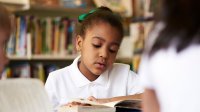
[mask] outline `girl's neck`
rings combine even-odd
[[[99,76],[100,75],[96,75],[91,72],[84,64],[81,64],[81,61],[78,61],[78,67],[80,71],[89,81],[93,81],[97,79]]]

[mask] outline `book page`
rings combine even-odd
[[[115,112],[116,109],[112,107],[110,107],[99,105],[94,105],[90,106],[75,106],[71,107],[67,106],[63,106],[58,109],[58,112]]]
[[[116,104],[122,101],[120,100],[118,101],[117,101],[106,103],[102,104],[102,105],[110,107],[115,107]]]
[[[69,102],[78,102],[84,104],[89,104],[92,106],[71,106],[73,107],[67,106],[61,106],[59,109],[58,107],[58,112],[115,112],[114,104],[115,102],[108,103],[102,104],[92,101],[85,99],[73,99]]]
[[[0,83],[0,112],[53,112],[53,110],[52,105],[51,105],[45,90],[44,88],[44,84],[40,81],[36,79],[25,79],[19,78],[17,79],[11,79],[1,80]]]
[[[92,101],[91,101],[87,99],[71,99],[70,103],[71,102],[75,101],[73,102],[79,102],[85,104],[83,103],[94,105],[100,105],[102,104]]]
[[[126,111],[124,110],[130,109],[131,111],[131,109],[140,111],[141,107],[141,101],[140,99],[130,100],[122,100],[106,103],[101,104],[96,102],[90,101],[86,99],[72,99],[71,102],[78,102],[84,104],[89,104],[92,106],[71,106],[73,107],[67,106],[61,106],[58,110],[58,112],[115,112],[116,110],[116,108],[121,108],[119,109]]]
[[[73,99],[69,102],[74,102],[72,101],[76,102],[79,102],[85,104],[91,104],[93,106],[99,105],[104,106],[110,107],[114,107],[115,105],[116,104],[120,102],[121,102],[121,100],[107,103],[100,103],[88,100],[89,99]]]

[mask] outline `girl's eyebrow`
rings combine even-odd
[[[103,38],[98,36],[94,36],[93,39],[98,39],[104,42],[105,42],[105,38],[104,40]],[[120,43],[115,41],[110,44],[113,44],[119,46],[120,46]]]
[[[104,41],[106,40],[101,37],[95,36],[91,39],[98,39],[102,41]]]

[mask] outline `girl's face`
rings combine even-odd
[[[8,62],[8,58],[6,56],[5,49],[6,43],[8,40],[7,34],[1,29],[0,30],[0,77],[1,79],[1,74],[5,66]]]
[[[104,72],[109,68],[111,68],[116,58],[117,53],[121,43],[122,39],[119,35],[118,30],[114,27],[107,23],[103,22],[98,22],[98,23],[91,26],[91,27],[87,29],[85,33],[85,37],[78,36],[76,43],[77,50],[81,51],[81,61],[79,65],[79,68],[82,73],[90,80],[92,81],[98,78],[98,76],[102,74]]]

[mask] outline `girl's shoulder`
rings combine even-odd
[[[117,81],[121,80],[123,82],[124,80],[126,83],[129,78],[130,77],[135,77],[136,76],[136,72],[135,74],[130,68],[130,65],[126,64],[118,63],[114,63],[112,69],[110,69],[109,74],[109,78],[112,80],[116,80]]]
[[[122,63],[114,63],[113,66],[113,68],[118,69],[130,69],[130,65]]]
[[[130,65],[121,63],[114,63],[112,69],[111,68],[110,73],[116,74],[120,73],[118,74],[124,73],[122,74],[127,73],[127,75],[130,71]]]

